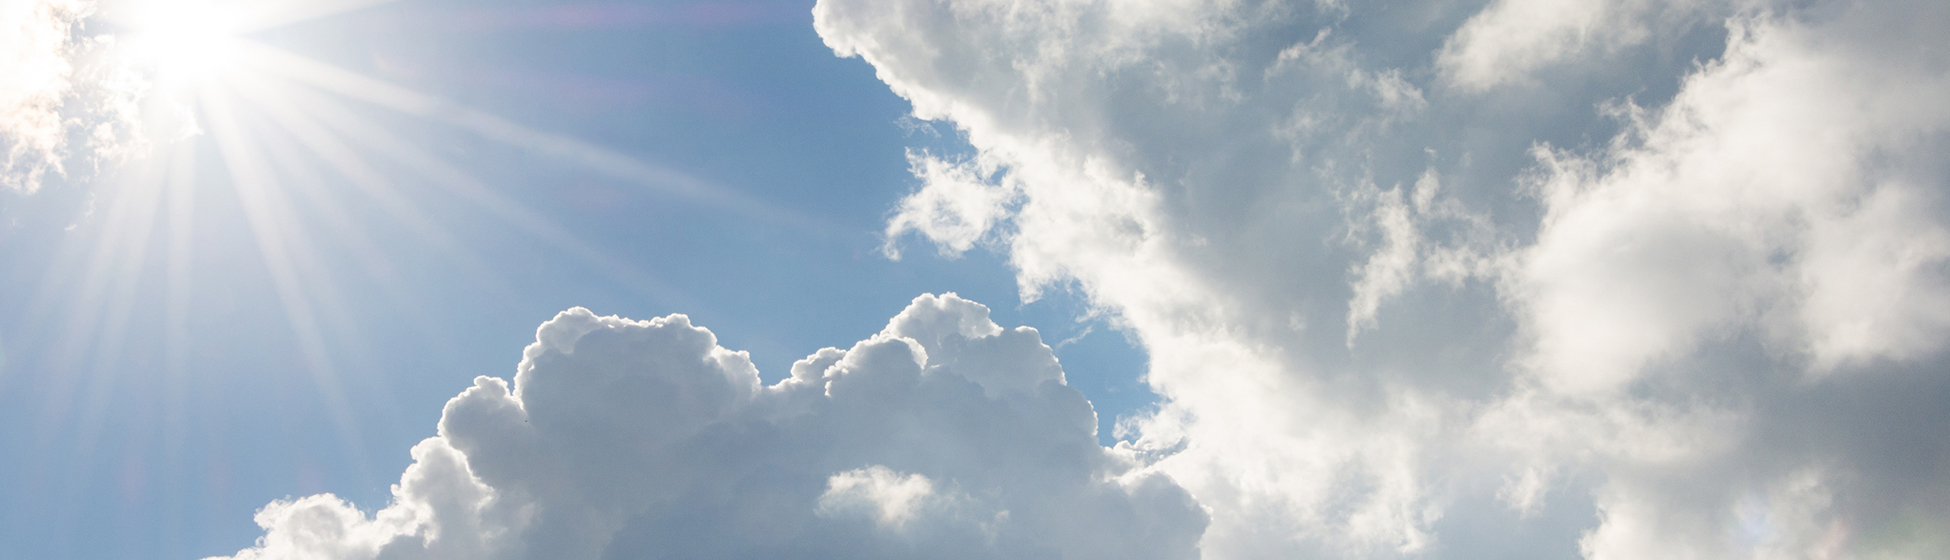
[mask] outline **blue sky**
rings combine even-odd
[[[854,0],[728,2],[0,0],[0,208],[0,551],[49,558],[1669,558],[1936,558],[1950,551],[1950,376],[1950,61],[1950,9],[1935,1],[1529,0],[1276,1]]]
[[[580,247],[581,255],[433,185],[384,155],[363,149],[358,157],[425,213],[416,219],[390,214],[314,154],[293,150],[306,167],[280,183],[336,204],[336,216],[295,194],[287,228],[310,238],[301,287],[314,312],[328,370],[312,371],[214,143],[207,134],[157,149],[157,157],[194,150],[193,222],[181,370],[172,370],[168,329],[172,225],[161,207],[149,246],[105,274],[90,272],[88,259],[115,227],[107,209],[121,181],[154,172],[137,163],[116,171],[55,178],[34,195],[7,194],[6,278],[0,399],[5,399],[5,550],[53,557],[196,557],[232,553],[257,537],[250,513],[273,499],[330,491],[362,503],[383,504],[413,442],[432,435],[441,404],[479,375],[510,376],[537,323],[570,306],[642,319],[682,312],[717,332],[726,347],[748,350],[768,381],[783,377],[792,362],[824,346],[845,346],[878,330],[916,294],[955,292],[992,304],[998,322],[1042,328],[1050,343],[1083,336],[1060,350],[1072,379],[1104,412],[1104,424],[1152,400],[1140,383],[1143,356],[1063,293],[1021,306],[1008,267],[990,252],[940,259],[924,247],[898,263],[880,255],[882,220],[900,196],[915,188],[904,151],[967,152],[952,128],[903,121],[907,108],[859,60],[834,57],[811,30],[810,4],[584,4],[399,2],[298,23],[252,36],[299,54],[679,173],[795,216],[795,224],[747,208],[671,195],[663,185],[622,180],[575,161],[510,145],[453,125],[327,94],[335,107],[366,119],[392,141],[417,145]],[[83,316],[71,313],[92,280],[129,294]],[[634,13],[634,19],[533,23],[542,13]],[[90,18],[84,33],[103,33],[112,23]],[[451,237],[444,246],[424,234],[427,228]],[[118,334],[102,323],[127,321]]]

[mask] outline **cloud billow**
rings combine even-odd
[[[881,333],[846,350],[827,348],[794,364],[791,377],[766,387],[744,353],[722,349],[712,334],[679,315],[638,322],[571,308],[541,326],[512,383],[485,376],[446,405],[437,436],[419,443],[390,505],[369,516],[329,494],[272,503],[257,515],[267,536],[233,558],[1194,558],[1206,513],[1170,478],[1145,468],[1130,453],[1097,445],[1094,414],[1081,394],[1064,384],[1060,366],[1032,328],[1002,329],[989,320],[987,308],[952,295],[919,297]]]
[[[1167,401],[1155,415],[1129,420],[1135,450],[1181,450],[1157,463],[1213,512],[1200,549],[1208,558],[1486,557],[1488,541],[1515,541],[1501,549],[1613,558],[1937,557],[1950,543],[1925,527],[1950,524],[1950,455],[1945,342],[1950,334],[1950,187],[1941,155],[1950,145],[1949,9],[1939,2],[1532,1],[1347,3],[822,0],[814,24],[837,55],[861,57],[920,117],[954,124],[976,151],[964,160],[917,156],[918,189],[888,222],[890,247],[916,233],[950,254],[985,245],[1007,255],[1028,298],[1051,286],[1075,286],[1139,340],[1152,358],[1147,380]]]
[[[838,56],[859,56],[921,118],[952,123],[975,150],[964,159],[912,151],[907,162],[920,184],[887,221],[887,254],[918,235],[946,254],[992,249],[1006,255],[1027,300],[1050,288],[1075,288],[1150,354],[1146,382],[1165,399],[1155,411],[1118,422],[1128,441],[1098,447],[1093,413],[1033,330],[997,327],[982,306],[951,296],[921,296],[880,333],[846,350],[824,349],[795,364],[790,379],[764,386],[750,362],[680,315],[638,322],[572,309],[543,325],[512,383],[487,376],[447,405],[437,436],[419,444],[390,505],[369,516],[329,494],[273,503],[258,514],[266,538],[236,558],[718,558],[763,556],[877,558],[1935,558],[1950,555],[1950,483],[1950,211],[1949,5],[1931,0],[1847,1],[1432,0],[1360,5],[1332,1],[823,0],[814,9],[815,28]]]

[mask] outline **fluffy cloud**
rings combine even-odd
[[[917,233],[952,253],[988,239],[1010,258],[1027,298],[1052,285],[1073,284],[1127,326],[1153,356],[1148,381],[1168,401],[1157,414],[1132,420],[1130,450],[1157,463],[1212,511],[1201,549],[1214,558],[1544,555],[1551,549],[1593,558],[1929,557],[1944,554],[1944,540],[1917,528],[1950,524],[1949,406],[1944,343],[1950,324],[1950,240],[1944,205],[1950,105],[1950,8],[1935,2],[1494,1],[1480,8],[1436,1],[1368,5],[1199,0],[1112,3],[1057,0],[822,0],[814,10],[817,29],[838,55],[860,57],[923,118],[953,122],[978,152],[965,163],[914,166],[924,186],[896,210],[889,234]]]
[[[1950,146],[1950,6],[1932,1],[1402,1],[1387,6],[1212,0],[821,0],[814,25],[838,55],[860,57],[923,118],[952,122],[976,150],[967,158],[909,155],[919,186],[887,223],[889,254],[917,235],[948,255],[984,247],[1007,253],[1025,297],[1072,285],[1145,345],[1160,409],[1118,422],[1130,437],[1111,450],[1095,445],[1092,413],[1033,330],[999,328],[980,306],[952,297],[920,297],[881,333],[846,350],[825,349],[796,364],[789,379],[764,387],[748,361],[678,315],[641,323],[572,310],[543,325],[512,383],[485,377],[448,405],[436,436],[419,445],[390,505],[369,516],[329,495],[273,503],[258,514],[265,540],[238,558],[569,557],[1214,557],[1928,558],[1950,554],[1939,528],[1950,523],[1950,355],[1950,172],[1941,156]]]
[[[1206,521],[1204,510],[1168,477],[1143,467],[1132,452],[1097,446],[1094,413],[1081,394],[1065,385],[1062,370],[1032,328],[1003,329],[989,320],[987,308],[951,295],[919,297],[882,332],[845,350],[826,348],[794,364],[791,377],[766,387],[745,354],[718,347],[714,335],[679,315],[638,322],[572,308],[540,326],[511,383],[485,376],[447,404],[436,436],[419,443],[389,505],[369,516],[329,494],[275,502],[256,516],[267,535],[233,558],[970,558],[1192,558]]]
[[[1531,335],[1524,386],[1562,401],[1638,407],[1630,429],[1584,444],[1595,452],[1626,438],[1657,438],[1671,443],[1665,454],[1605,449],[1611,482],[1597,492],[1607,520],[1582,543],[1590,557],[1715,557],[1729,548],[1754,557],[1937,555],[1943,545],[1919,535],[1890,536],[1902,523],[1944,523],[1944,441],[1927,433],[1942,428],[1944,406],[1925,406],[1896,413],[1913,391],[1944,395],[1941,352],[1950,324],[1950,245],[1946,241],[1942,163],[1950,106],[1939,100],[1950,87],[1942,56],[1911,41],[1938,40],[1930,29],[1950,19],[1950,9],[1921,3],[1898,10],[1838,9],[1797,18],[1736,21],[1726,55],[1690,76],[1677,98],[1656,114],[1640,114],[1629,135],[1599,158],[1540,154],[1547,172],[1537,185],[1546,209],[1538,237],[1506,284]],[[1867,451],[1846,438],[1890,438],[1888,447]],[[1505,406],[1539,406],[1529,394]],[[1808,432],[1780,432],[1785,424]]]

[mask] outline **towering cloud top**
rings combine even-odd
[[[1079,393],[1063,384],[1061,369],[1032,328],[1004,330],[989,320],[987,307],[951,295],[919,297],[881,333],[846,350],[826,348],[794,365],[791,377],[765,387],[745,354],[718,347],[714,335],[679,315],[638,322],[574,308],[541,325],[513,382],[485,376],[446,405],[437,436],[421,442],[389,505],[370,517],[329,494],[273,503],[257,515],[267,532],[260,544],[234,558],[1103,558],[1194,558],[1207,515],[1190,496],[1169,478],[1141,467],[1131,453],[1097,446],[1093,411]]]

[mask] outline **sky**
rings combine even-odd
[[[1950,550],[1950,62],[1950,5],[1932,0],[1309,0],[870,0],[562,3],[513,0],[0,0],[0,442],[0,551],[45,558],[1213,558],[1940,558]]]

